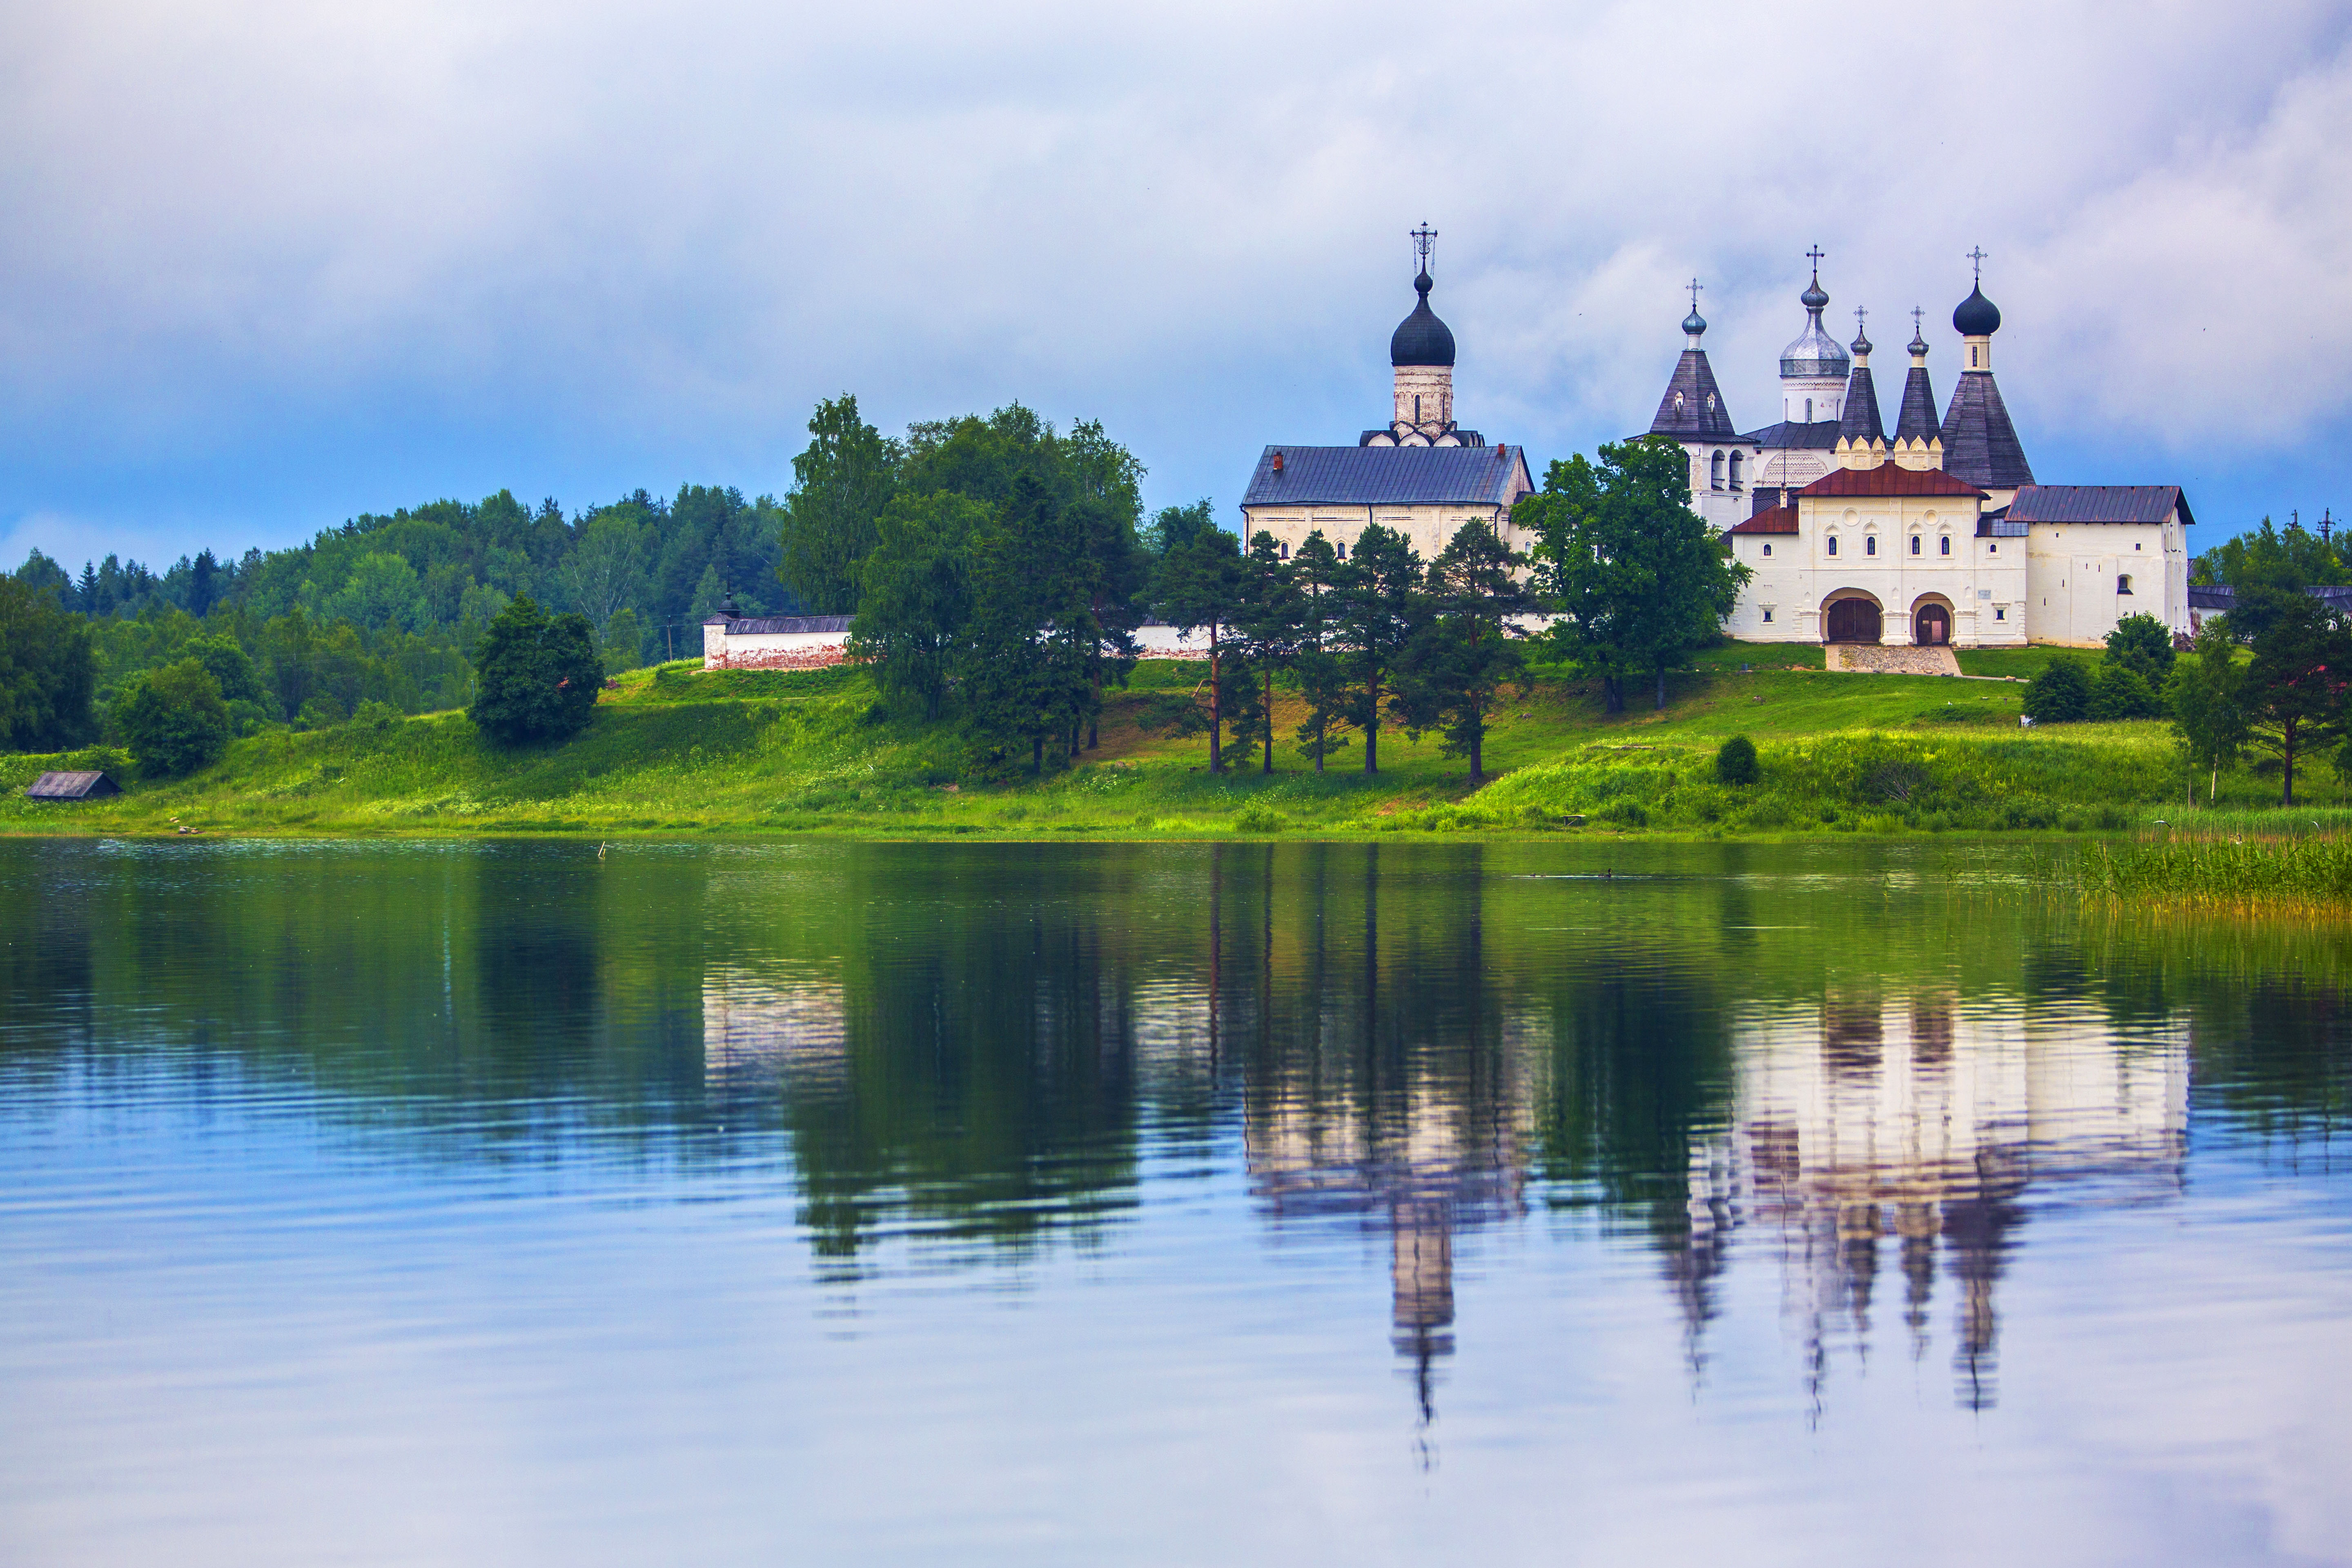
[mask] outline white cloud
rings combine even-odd
[[[664,7],[490,3],[341,6],[26,0],[0,20],[0,383],[20,513],[82,493],[102,512],[163,497],[201,514],[322,502],[337,516],[523,469],[571,495],[718,463],[751,489],[780,482],[809,404],[847,386],[888,422],[1023,397],[1052,414],[1100,413],[1141,449],[1169,495],[1226,491],[1263,439],[1343,439],[1381,414],[1385,333],[1410,303],[1403,228],[1426,216],[1441,229],[1439,303],[1463,342],[1462,409],[1489,432],[1559,452],[1644,423],[1678,342],[1681,279],[1703,274],[1712,351],[1738,418],[1772,416],[1771,357],[1796,328],[1797,251],[1819,239],[1836,314],[1867,302],[1894,344],[1913,302],[1927,305],[1947,384],[1964,251],[1981,242],[2004,310],[2003,384],[2036,446],[2283,444],[2347,422],[2352,317],[2346,310],[2347,7],[2288,0],[2256,26],[2212,6],[1997,4],[1891,14],[1880,5],[1547,5],[1097,8],[1058,4],[776,8],[710,1]]]

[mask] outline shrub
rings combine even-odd
[[[2070,657],[2054,658],[2030,684],[2022,701],[2024,714],[2039,722],[2079,721],[2087,716],[2092,694],[2092,680],[2083,661]]]
[[[296,718],[296,724],[300,729],[313,731],[332,728],[343,723],[347,716],[340,703],[326,696],[315,696],[304,701]]]
[[[219,759],[232,737],[230,715],[213,675],[196,659],[189,658],[148,672],[117,698],[116,718],[144,777],[174,777],[195,771]]]
[[[371,700],[362,702],[352,718],[353,727],[379,731],[392,730],[402,721],[402,715],[399,710],[387,703]]]
[[[483,733],[498,744],[511,745],[567,738],[588,725],[604,674],[587,620],[575,613],[548,617],[528,595],[518,595],[493,621],[475,651],[478,688],[469,715]]]
[[[2127,668],[2141,677],[2151,688],[2159,687],[2173,667],[2176,656],[2170,629],[2151,615],[2141,614],[2124,616],[2105,638],[2105,664]]]
[[[1254,800],[1245,804],[1234,815],[1233,825],[1239,831],[1249,833],[1274,833],[1285,830],[1289,825],[1288,817],[1266,803]]]
[[[1752,742],[1744,735],[1735,735],[1723,742],[1716,755],[1715,771],[1717,782],[1727,786],[1740,787],[1754,785],[1759,780],[1760,773],[1756,749]]]
[[[2131,667],[2119,663],[2102,663],[2092,683],[2086,716],[2095,721],[2156,718],[2163,716],[2163,705],[2146,679]]]
[[[1612,800],[1596,814],[1601,820],[1625,826],[1642,826],[1648,825],[1649,814],[1641,803],[1628,796],[1621,796]]]

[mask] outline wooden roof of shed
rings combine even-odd
[[[24,792],[27,798],[66,800],[89,798],[95,795],[119,794],[119,787],[101,771],[51,771],[44,773]]]

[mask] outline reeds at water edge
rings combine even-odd
[[[2127,903],[2240,909],[2336,916],[2352,914],[2352,836],[2325,829],[2293,833],[2271,824],[2258,828],[2219,822],[2181,826],[2164,824],[2130,840],[2103,842],[2087,847],[2076,860],[2075,876],[2082,891],[2093,898]]]

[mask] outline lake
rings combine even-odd
[[[4,842],[0,858],[0,1563],[2352,1563],[2352,931],[2080,911],[2042,889],[2046,850],[1925,840],[1790,845]]]

